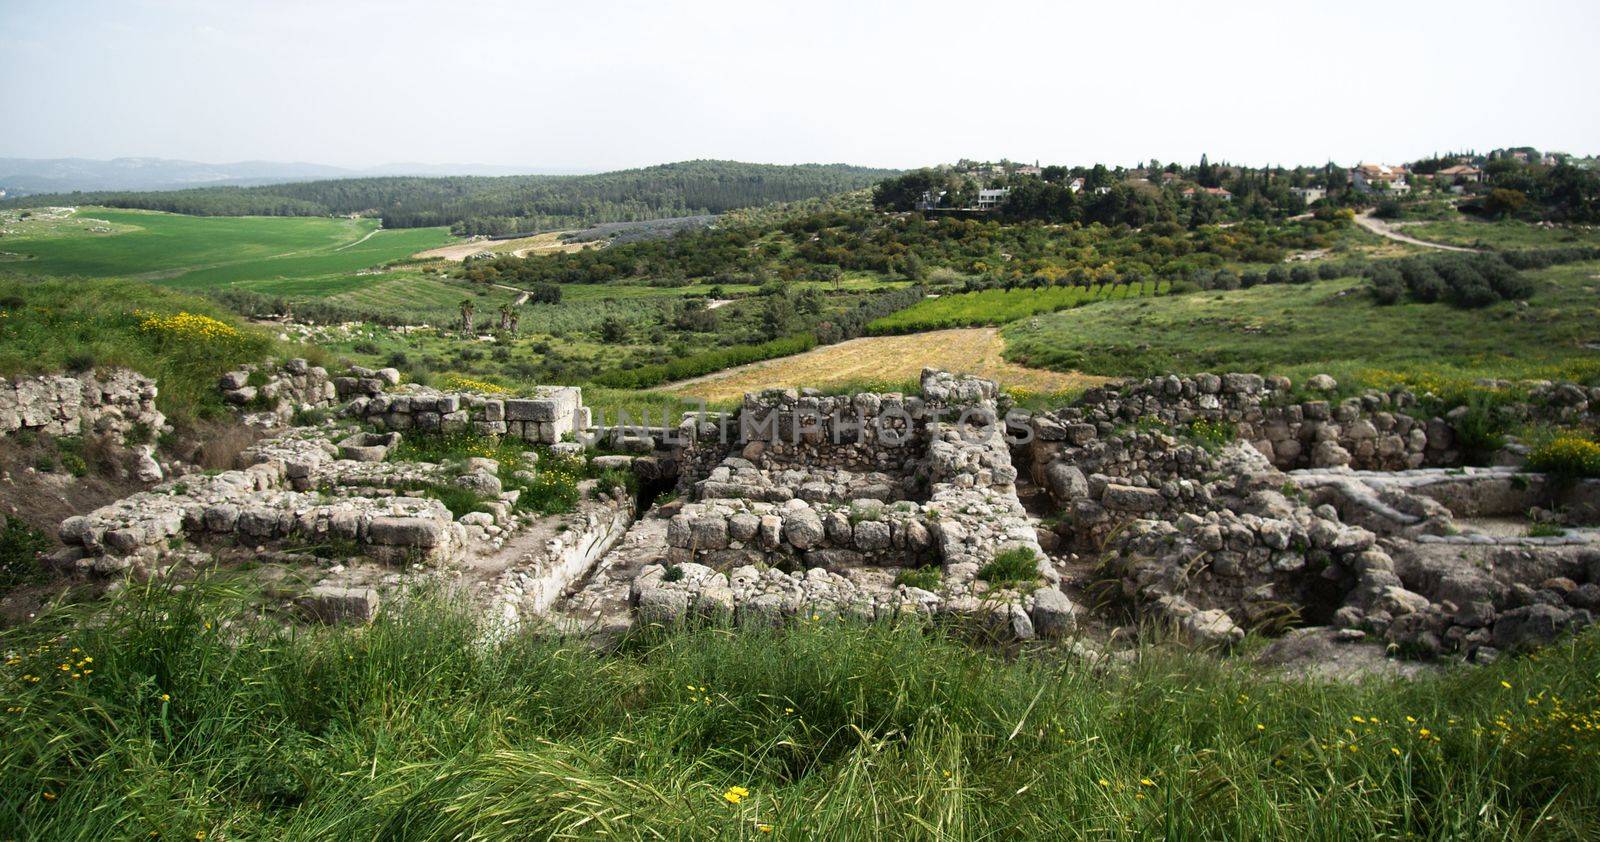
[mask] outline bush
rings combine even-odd
[[[1535,470],[1564,478],[1577,478],[1600,477],[1600,443],[1571,433],[1558,436],[1535,447],[1528,455],[1528,465]]]
[[[1489,395],[1475,395],[1465,405],[1467,410],[1452,422],[1457,446],[1470,461],[1483,462],[1505,445],[1504,428],[1495,410],[1496,402]]]
[[[977,578],[989,582],[994,588],[1014,587],[1035,582],[1038,578],[1037,558],[1033,549],[1023,546],[1018,546],[999,552],[992,560],[981,567],[977,574]]]

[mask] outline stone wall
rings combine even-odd
[[[117,368],[85,372],[74,375],[49,375],[8,380],[0,377],[0,437],[27,430],[54,437],[98,434],[122,437],[139,425],[152,436],[165,426],[165,418],[156,406],[157,388],[155,382],[131,370]]]
[[[361,463],[339,463],[309,455],[316,447],[308,440],[297,458],[286,460],[259,454],[262,461],[240,470],[185,476],[63,522],[58,533],[65,547],[51,558],[54,568],[67,573],[113,575],[137,566],[147,573],[158,571],[167,555],[186,541],[202,543],[222,541],[243,546],[348,542],[378,561],[442,565],[456,560],[465,541],[464,528],[438,500],[401,496],[369,497],[328,495],[318,491],[294,490],[315,484],[316,473],[339,464],[371,468]]]
[[[346,414],[368,422],[381,429],[404,431],[443,432],[469,431],[483,435],[510,435],[535,443],[554,444],[584,432],[590,424],[590,410],[582,404],[581,390],[576,387],[537,387],[533,396],[525,398],[493,397],[475,393],[444,392],[426,387],[410,386],[382,394],[355,397],[346,406]]]
[[[325,368],[310,365],[306,359],[294,358],[280,364],[246,364],[219,377],[218,387],[227,403],[258,414],[256,421],[267,427],[288,422],[295,411],[332,407],[341,399],[341,393]],[[394,372],[392,382],[398,382],[398,372]]]

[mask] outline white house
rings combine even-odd
[[[1372,192],[1378,190],[1386,190],[1401,193],[1409,192],[1409,185],[1406,179],[1407,173],[1403,168],[1380,164],[1362,163],[1349,170],[1353,186],[1360,192]]]
[[[1326,197],[1326,189],[1321,187],[1299,187],[1290,189],[1291,193],[1299,197],[1307,204],[1313,203]]]
[[[977,210],[989,210],[995,208],[1007,198],[1010,192],[1009,188],[1001,188],[997,189],[979,189],[977,197],[976,206]]]

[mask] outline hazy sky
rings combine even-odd
[[[1408,159],[1447,149],[1525,145],[1585,153],[1600,152],[1600,3],[1595,0],[1254,2],[1183,0],[1176,2],[890,2],[815,0],[800,2],[487,2],[167,0],[0,0],[0,157],[153,156],[217,162],[256,159],[362,166],[393,162],[469,162],[549,168],[605,169],[694,158],[912,166],[970,157],[1072,163],[1210,159],[1270,163]]]

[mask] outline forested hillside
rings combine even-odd
[[[267,215],[292,216],[340,215],[359,213],[380,215],[388,229],[450,225],[459,234],[502,234],[613,222],[716,213],[774,202],[793,201],[863,188],[895,172],[847,165],[773,165],[701,160],[590,175],[568,176],[531,175],[500,177],[397,177],[341,179],[255,187],[220,187],[161,192],[79,193],[30,196],[6,204],[34,206],[91,204],[212,216]]]

